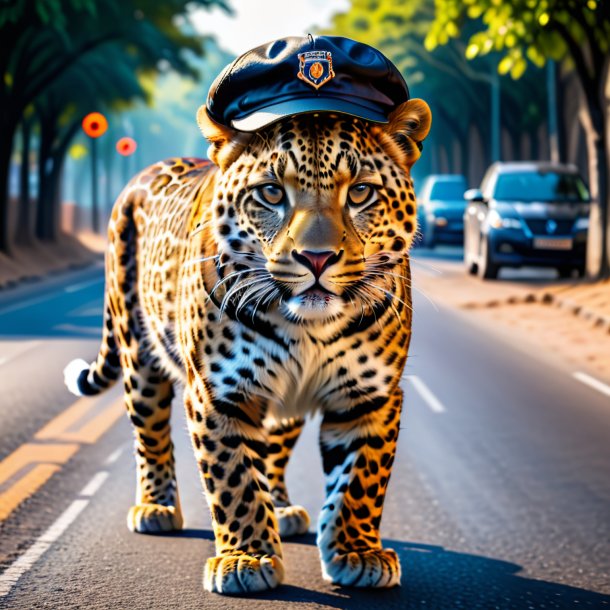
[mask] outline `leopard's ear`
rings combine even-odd
[[[252,134],[235,130],[215,122],[209,115],[206,106],[202,104],[197,113],[197,122],[201,131],[210,144],[208,151],[208,157],[214,163],[223,171],[224,171],[238,158],[252,136]]]
[[[432,118],[430,109],[427,103],[420,99],[412,99],[403,103],[390,115],[388,124],[383,127],[385,132],[393,142],[392,151],[396,161],[410,167],[421,157],[422,143],[429,133]]]

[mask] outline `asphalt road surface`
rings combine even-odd
[[[414,336],[404,382],[406,397],[399,448],[382,523],[384,540],[400,554],[404,584],[399,589],[367,591],[335,587],[322,581],[314,532],[284,544],[287,580],[281,588],[247,600],[204,593],[201,582],[204,562],[213,552],[210,518],[203,498],[179,400],[175,401],[174,424],[179,483],[187,528],[171,536],[146,536],[129,533],[124,522],[135,495],[135,468],[131,453],[131,431],[117,390],[100,398],[75,400],[63,387],[61,370],[75,356],[91,360],[97,352],[102,308],[103,282],[101,266],[67,274],[0,294],[0,563],[0,608],[25,609],[119,608],[133,610],[223,608],[275,609],[292,608],[511,609],[610,608],[610,397],[573,377],[574,371],[548,364],[542,344],[535,353],[508,343],[472,318],[432,304],[415,292]],[[306,506],[315,520],[323,498],[323,479],[317,447],[317,421],[311,421],[299,442],[289,469],[289,487],[294,502]]]

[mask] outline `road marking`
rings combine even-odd
[[[93,477],[81,491],[79,494],[81,496],[91,497],[97,492],[109,476],[109,471],[100,471]]]
[[[104,278],[102,277],[72,285],[64,288],[64,292],[68,293],[72,293],[104,281]]]
[[[89,499],[76,499],[59,517],[33,544],[28,550],[11,564],[0,576],[0,598],[8,595],[12,588],[27,571],[29,571],[38,560],[50,547],[67,529],[76,519],[89,503]]]
[[[56,473],[79,449],[78,444],[61,444],[37,445],[28,442],[20,447],[0,463],[0,485],[4,484],[18,474],[22,473],[16,481],[6,490],[0,493],[0,522],[7,518],[23,501],[30,497]]]
[[[115,400],[97,413],[99,406],[99,399],[81,398],[49,422],[34,435],[33,441],[20,446],[0,463],[0,486],[8,482],[10,487],[0,493],[0,523],[4,520],[20,505],[40,488],[74,456],[83,445],[95,443],[124,413],[123,400]]]
[[[610,397],[610,386],[587,374],[583,372],[574,372],[573,377],[585,384],[605,395]]]
[[[110,465],[116,462],[119,458],[123,451],[123,447],[119,447],[119,448],[109,455],[107,459],[103,462],[107,465]]]
[[[80,326],[76,324],[64,323],[52,326],[53,331],[59,331],[66,332],[72,334],[76,333],[78,334],[82,334],[93,337],[97,336],[101,336],[102,332],[99,326],[94,327],[84,326]]]
[[[50,299],[55,298],[61,295],[61,293],[54,293],[18,302],[10,306],[0,309],[0,315],[1,315],[29,307],[46,301]]]
[[[442,403],[441,403],[422,380],[418,377],[414,375],[410,375],[406,378],[409,379],[416,390],[431,410],[436,413],[444,413],[446,410]]]
[[[39,297],[23,300],[8,306],[0,309],[0,315],[1,315],[39,304],[48,300],[60,297],[66,292],[75,292],[92,284],[93,283],[105,281],[102,277],[96,280],[92,280],[64,288],[64,290],[53,292]],[[98,264],[93,267],[96,269],[100,267]]]
[[[9,356],[0,357],[0,366],[1,366],[14,359],[20,356],[41,344],[43,341],[30,341],[25,343],[14,353]]]
[[[47,440],[51,439],[73,441],[81,443],[92,444],[96,442],[106,430],[110,428],[124,413],[124,408],[121,400],[115,401],[94,417],[85,421],[79,428],[73,429],[75,424],[84,419],[95,410],[96,402],[90,398],[81,398],[69,408],[46,425],[33,437],[38,440]]]
[[[38,560],[64,533],[88,505],[91,497],[95,495],[109,476],[109,471],[101,471],[96,473],[79,494],[89,499],[76,499],[70,505],[56,520],[29,548],[26,552],[15,560],[0,576],[0,597],[6,596],[23,575],[31,569]],[[112,453],[111,457],[119,451],[119,455],[122,448]]]

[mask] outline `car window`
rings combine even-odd
[[[493,197],[497,200],[529,202],[571,202],[576,203],[589,201],[589,194],[583,181],[578,175],[558,172],[542,172],[531,171],[527,172],[514,172],[498,175]]]
[[[458,200],[463,201],[464,192],[466,190],[464,181],[438,181],[433,184],[430,194],[430,199],[441,200]]]

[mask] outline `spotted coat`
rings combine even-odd
[[[169,420],[174,385],[183,385],[188,426],[213,522],[217,556],[207,560],[203,583],[207,590],[235,594],[277,587],[284,577],[281,537],[307,532],[310,518],[304,508],[290,503],[284,477],[286,465],[308,413],[322,412],[320,438],[327,496],[318,521],[318,540],[324,577],[342,585],[388,587],[400,582],[400,564],[395,551],[383,548],[379,533],[383,504],[396,449],[402,399],[399,382],[406,359],[411,331],[411,305],[408,251],[416,229],[416,204],[410,172],[430,127],[430,111],[422,100],[411,100],[396,110],[388,125],[375,125],[352,117],[312,113],[283,120],[253,134],[238,133],[213,123],[202,108],[197,118],[210,144],[211,162],[192,158],[172,159],[151,166],[131,180],[113,207],[106,264],[105,328],[99,356],[94,363],[77,371],[77,389],[84,394],[97,394],[123,374],[127,410],[135,433],[138,480],[136,504],[128,512],[128,527],[137,532],[168,531],[182,527]]]

